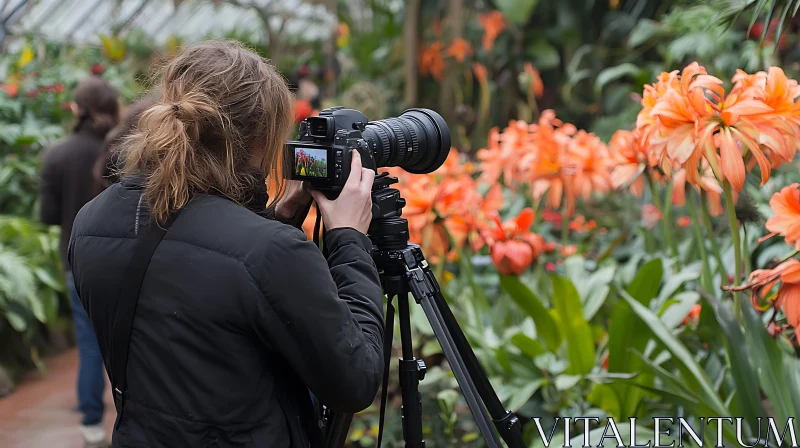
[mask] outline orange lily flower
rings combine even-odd
[[[702,168],[702,172],[697,181],[699,185],[693,185],[698,192],[701,188],[707,192],[714,193],[716,197],[721,198],[723,190],[716,178],[708,162],[702,160],[701,164]],[[673,205],[681,206],[685,205],[686,195],[687,168],[680,168],[674,171],[672,179],[673,190],[672,201]]]
[[[439,80],[443,79],[444,65],[444,61],[441,54],[443,47],[443,43],[440,41],[436,41],[429,45],[420,55],[419,68],[422,75],[430,74],[434,79]]]
[[[573,181],[575,192],[583,196],[584,200],[588,200],[593,192],[607,192],[612,188],[611,170],[612,166],[608,149],[597,136],[580,129],[574,136],[569,147],[569,156],[574,162],[576,168]]]
[[[466,56],[472,56],[473,52],[472,46],[469,42],[462,38],[456,38],[452,43],[447,50],[447,54],[455,58],[459,63],[464,63]]]
[[[778,234],[783,235],[787,243],[800,250],[800,184],[794,183],[790,185],[782,188],[780,192],[774,194],[769,203],[775,215],[768,219],[766,223],[766,227],[771,233],[768,237]]]
[[[476,61],[473,65],[473,70],[476,78],[480,84],[486,84],[488,79],[487,71],[486,66]]]
[[[482,45],[484,50],[488,52],[492,50],[496,39],[503,31],[506,28],[507,24],[500,11],[494,10],[486,14],[480,14],[479,17],[480,22],[484,30]]]
[[[528,153],[533,150],[532,143],[529,138],[529,125],[522,121],[512,121],[501,135],[497,127],[490,130],[487,148],[477,151],[477,157],[481,162],[481,180],[487,184],[495,184],[502,175],[505,184],[510,187],[515,177],[516,164],[524,153]]]
[[[482,230],[482,237],[490,247],[490,257],[501,275],[519,275],[527,269],[546,249],[545,239],[540,235],[530,232],[529,228],[532,224],[534,219],[533,209],[527,208],[521,211],[517,217],[501,222],[497,214],[493,215],[495,227],[488,227]]]
[[[446,159],[442,166],[433,173],[436,176],[440,178],[453,177],[458,177],[465,174],[472,175],[475,171],[475,167],[473,163],[464,157],[458,149],[453,147],[450,150]]]
[[[569,229],[576,232],[581,233],[592,230],[596,228],[596,224],[595,220],[588,220],[582,215],[577,215],[575,219],[568,223]]]
[[[650,137],[654,161],[661,164],[667,173],[672,166],[663,166],[663,159],[666,154],[671,160],[677,160],[682,166],[694,153],[695,144],[696,124],[699,118],[708,114],[708,107],[704,100],[702,88],[722,95],[722,81],[717,78],[707,75],[706,70],[695,62],[685,68],[679,77],[670,75],[662,76],[664,82],[657,87],[663,89],[663,93],[655,92],[658,96],[652,96],[647,100],[656,102],[649,111],[651,118],[657,118],[657,124],[653,133]],[[689,163],[699,163],[699,155]]]
[[[794,101],[800,96],[800,88],[795,80],[788,79],[782,69],[778,67],[770,67],[768,73],[761,72],[751,75],[739,70],[733,78],[734,84],[733,92],[737,92],[742,96],[760,101],[771,109],[768,113],[756,114],[748,117],[758,129],[758,142],[769,151],[772,167],[775,168],[784,162],[791,162],[794,158],[796,151],[797,126],[800,126],[800,104]]]
[[[573,135],[578,131],[573,125],[564,123],[555,117],[555,113],[551,110],[544,110],[541,115],[538,123],[530,126],[532,150],[528,151],[519,159],[514,161],[521,178],[531,182],[533,198],[538,201],[547,193],[548,197],[547,205],[555,209],[560,208],[562,199],[566,199],[567,212],[570,217],[573,211],[576,197],[576,188],[571,178],[577,173],[578,158],[569,159],[568,154]]]
[[[746,147],[752,153],[761,169],[762,186],[769,178],[772,165],[759,144],[759,126],[747,118],[751,115],[760,115],[773,110],[761,101],[732,93],[725,97],[721,97],[716,104],[708,100],[714,113],[707,115],[701,122],[702,129],[697,146],[695,163],[690,162],[688,167],[691,174],[694,167],[694,174],[702,151],[719,178],[728,180],[737,192],[743,188],[746,173],[742,149]],[[715,151],[719,147],[719,154]]]
[[[529,61],[524,64],[524,71],[529,78],[530,82],[529,92],[537,98],[542,97],[544,92],[544,85],[539,72]]]
[[[611,184],[614,189],[618,189],[627,186],[633,195],[640,198],[644,189],[644,177],[641,175],[647,167],[647,153],[640,144],[640,138],[637,131],[618,130],[613,135],[609,143],[609,151],[613,160],[614,167],[611,173]]]
[[[725,288],[732,291],[740,291],[751,288],[751,300],[755,308],[762,309],[759,304],[760,299],[768,298],[773,301],[772,306],[776,309],[782,309],[790,325],[795,328],[795,332],[800,336],[800,261],[792,258],[769,270],[756,270],[751,273],[749,283],[742,286]],[[769,296],[770,290],[779,280],[781,283],[776,296]]]

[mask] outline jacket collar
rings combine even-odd
[[[237,203],[242,206],[258,214],[263,213],[266,209],[266,205],[269,200],[269,195],[266,188],[265,177],[262,175],[258,176],[254,176],[250,190],[243,200]],[[138,174],[123,177],[120,181],[123,188],[134,190],[143,190],[145,186],[145,179],[144,175]],[[217,196],[230,200],[226,195],[216,191],[211,191],[205,194]],[[194,197],[194,191],[190,194]]]

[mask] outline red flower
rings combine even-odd
[[[656,224],[659,221],[663,218],[663,214],[655,205],[651,204],[645,204],[642,209],[642,225],[648,229],[652,229]]]
[[[12,98],[16,98],[18,94],[18,86],[15,82],[11,84],[3,85],[2,89],[5,91],[8,96]]]
[[[760,38],[764,28],[764,24],[763,21],[759,21],[753,25],[748,35],[748,37],[753,38]]]
[[[522,210],[518,216],[502,222],[497,214],[493,215],[495,226],[481,230],[481,235],[490,248],[490,255],[500,274],[505,275],[519,275],[526,270],[539,255],[546,250],[546,244],[544,238],[540,235],[530,232],[529,228],[532,224],[534,219],[533,209],[527,208]]]
[[[691,226],[691,218],[688,216],[683,216],[678,219],[677,223],[679,227],[685,228]]]
[[[700,304],[695,304],[684,318],[680,324],[685,325],[691,322],[695,323],[698,321],[702,308]]]
[[[27,97],[30,98],[34,98],[38,97],[38,91],[36,90],[31,90],[25,93],[26,98]]]
[[[556,227],[561,226],[562,218],[561,213],[548,209],[544,209],[542,212],[542,217],[544,221],[549,223]]]
[[[105,70],[103,65],[98,63],[91,66],[91,73],[96,76],[97,76],[101,75],[104,71]]]
[[[299,123],[311,116],[312,112],[312,106],[308,101],[304,100],[296,99],[294,106],[295,122]]]

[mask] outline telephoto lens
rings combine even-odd
[[[368,123],[362,137],[368,142],[375,157],[377,167],[390,167],[397,166],[412,174],[426,174],[434,171],[442,165],[446,159],[450,149],[450,131],[444,119],[437,113],[428,109],[415,108],[407,110],[398,117],[375,121]]]

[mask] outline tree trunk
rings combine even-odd
[[[454,90],[457,85],[457,78],[458,74],[454,69],[456,65],[453,60],[448,59],[445,66],[445,75],[440,90],[439,111],[446,120],[452,124],[455,117]],[[445,29],[444,38],[445,48],[457,39],[462,37],[464,27],[463,0],[449,0],[445,21]],[[459,137],[456,132],[451,135],[453,146],[459,146]]]
[[[336,58],[338,31],[338,22],[332,26],[331,35],[325,45],[325,49],[326,59],[325,63],[326,67],[325,73],[335,73],[336,67]],[[338,79],[334,76],[330,81],[324,80],[323,98],[332,98],[336,96],[337,90]],[[325,3],[328,13],[338,18],[337,9],[337,0],[326,0]]]
[[[417,105],[418,93],[418,58],[420,26],[420,16],[421,0],[408,0],[406,4],[404,30],[404,100],[407,107],[413,107]]]

